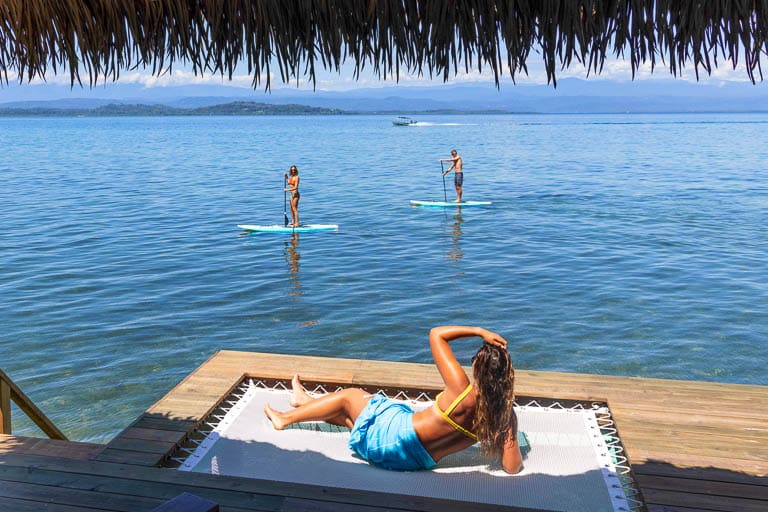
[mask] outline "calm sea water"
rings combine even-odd
[[[0,365],[72,439],[107,441],[213,353],[223,349],[424,362],[430,361],[426,335],[431,326],[448,323],[482,325],[506,335],[519,368],[761,384],[768,384],[768,174],[768,115],[421,116],[418,126],[396,127],[381,116],[0,119]],[[341,224],[340,232],[298,235],[243,234],[235,225],[283,223],[282,180],[290,164],[299,165],[303,222]],[[453,147],[465,158],[465,199],[494,201],[489,208],[435,209],[410,207],[409,199],[443,199],[439,160]],[[36,429],[16,410],[14,432],[34,434]],[[471,342],[455,346],[460,357],[468,357],[477,345]]]

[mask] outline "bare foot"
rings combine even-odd
[[[462,201],[460,199],[457,199],[452,202],[459,203]]]
[[[286,426],[285,422],[281,417],[280,413],[274,410],[266,403],[264,407],[264,412],[267,417],[273,425],[276,430],[283,430]]]
[[[290,402],[291,407],[298,407],[312,400],[312,398],[306,391],[301,383],[299,375],[295,374],[292,380],[292,392]]]

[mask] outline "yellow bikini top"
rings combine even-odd
[[[438,394],[434,402],[434,406],[438,413],[456,430],[468,437],[476,441],[477,441],[477,436],[473,433],[457,423],[449,416],[463,399],[469,394],[472,389],[472,384],[470,383],[467,387],[451,404],[445,411],[441,410],[438,404],[438,400],[442,393],[442,392]]]

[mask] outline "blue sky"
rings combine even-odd
[[[174,72],[155,77],[148,71],[124,71],[116,84],[138,86],[144,88],[157,88],[190,85],[218,85],[253,94],[252,77],[244,72],[236,73],[231,81],[218,75],[195,75],[191,70],[176,66]],[[442,79],[405,75],[401,75],[398,83],[392,78],[381,80],[372,74],[363,74],[358,80],[354,79],[352,67],[347,65],[340,73],[320,71],[317,81],[317,90],[338,91],[363,88],[386,87],[397,85],[424,86],[438,86],[443,84]],[[31,99],[58,99],[70,84],[68,72],[57,75],[49,74],[45,81],[38,79],[20,85],[10,77],[11,86],[0,89],[0,101],[22,99],[27,96]],[[600,75],[588,74],[583,66],[577,63],[567,69],[559,70],[557,74],[558,79],[575,78],[619,82],[632,81],[630,62],[618,59],[608,59]],[[734,82],[748,82],[748,76],[741,62],[734,70],[731,61],[722,61],[709,77],[703,72],[699,82],[709,84],[725,81]],[[662,62],[652,72],[649,64],[643,65],[636,74],[635,80],[678,80],[696,82],[695,74],[692,66],[686,69],[677,77],[673,77]],[[517,84],[547,84],[546,75],[536,54],[529,59],[529,74],[516,77]],[[493,77],[491,71],[465,73],[463,71],[450,77],[449,83],[493,83]],[[82,88],[77,86],[66,95],[74,97],[97,97],[116,85],[110,80],[91,89],[86,85]],[[272,89],[301,89],[312,90],[312,84],[304,77],[286,84],[272,73]],[[502,79],[501,88],[514,87],[510,78],[506,76]],[[264,80],[256,90],[263,90]],[[758,87],[765,86],[759,82]]]

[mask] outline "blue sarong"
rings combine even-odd
[[[387,469],[406,471],[430,469],[437,464],[424,447],[415,432],[412,419],[414,411],[405,403],[395,401],[380,395],[373,395],[369,402],[355,421],[348,446],[365,460]]]

